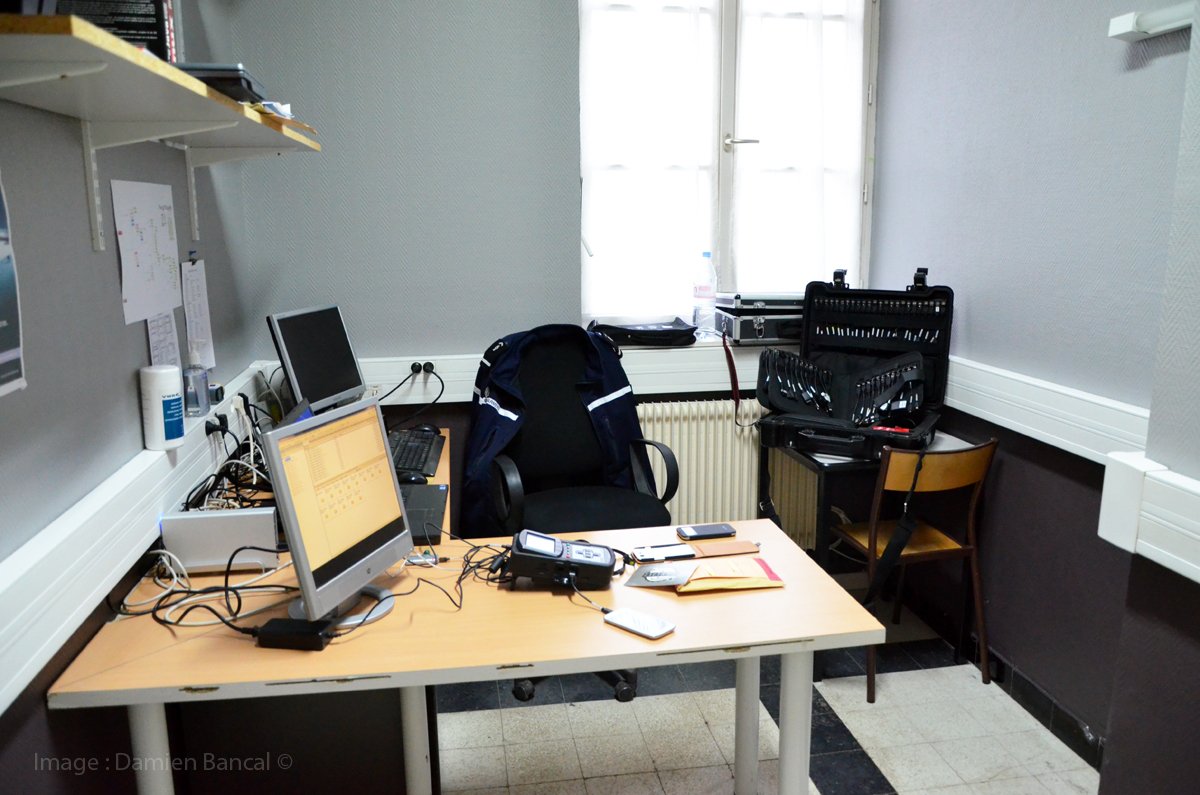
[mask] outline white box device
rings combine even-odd
[[[165,548],[179,558],[189,573],[224,571],[232,553],[240,547],[249,545],[273,550],[277,548],[275,507],[231,510],[196,511],[176,512],[164,515],[160,521],[161,536]],[[234,559],[233,570],[267,570],[279,566],[279,553],[245,550]]]

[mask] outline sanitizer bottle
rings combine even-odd
[[[208,374],[202,363],[200,353],[196,349],[195,344],[189,342],[188,366],[183,371],[185,413],[187,417],[196,417],[208,415],[210,408]]]

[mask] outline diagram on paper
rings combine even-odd
[[[182,303],[179,268],[179,257],[171,186],[112,180],[112,190],[114,215],[121,266],[124,315],[127,324],[156,317],[168,313]]]

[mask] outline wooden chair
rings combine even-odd
[[[915,490],[920,493],[944,491],[974,486],[969,503],[965,543],[960,543],[924,521],[918,521],[917,527],[898,561],[900,571],[892,622],[899,623],[905,569],[908,564],[951,558],[964,558],[963,590],[965,603],[966,565],[969,560],[983,684],[990,684],[982,592],[977,549],[976,518],[978,500],[998,442],[994,438],[988,442],[968,449],[925,453]],[[896,529],[897,521],[881,521],[879,516],[885,492],[899,492],[907,494],[913,482],[920,451],[902,451],[884,447],[880,469],[869,522],[838,525],[832,531],[866,558],[869,582],[874,580],[877,562]],[[872,645],[868,650],[867,685],[867,702],[875,703],[876,648]],[[964,608],[963,622],[964,636],[967,617]]]

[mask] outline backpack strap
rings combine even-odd
[[[914,532],[919,521],[910,513],[909,505],[915,490],[922,467],[924,458],[928,450],[928,443],[921,449],[917,460],[912,483],[903,503],[903,513],[877,564],[874,576],[869,585],[867,593],[863,600],[863,605],[870,605],[875,600]]]

